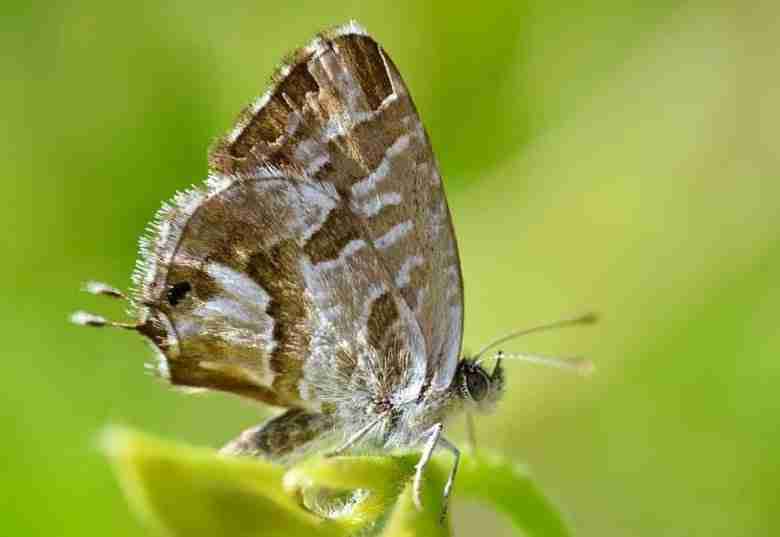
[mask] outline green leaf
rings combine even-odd
[[[149,524],[163,535],[195,537],[200,536],[238,537],[308,535],[338,536],[347,534],[337,523],[316,516],[301,508],[296,499],[282,488],[284,468],[259,460],[219,457],[214,451],[169,443],[144,434],[112,427],[106,434],[105,444],[129,503]]]
[[[171,443],[127,429],[112,427],[105,434],[105,446],[131,507],[160,534],[172,537],[234,537],[318,535],[338,537],[356,535],[387,537],[410,537],[418,535],[445,537],[451,535],[449,520],[441,521],[443,488],[452,460],[444,456],[436,457],[426,471],[422,493],[423,510],[418,510],[412,502],[411,481],[419,455],[415,453],[389,456],[350,456],[331,458],[314,457],[290,469],[261,460],[221,457],[212,450]],[[458,497],[484,502],[506,514],[514,525],[530,537],[566,537],[568,533],[556,511],[533,484],[524,470],[496,455],[463,455],[455,490]]]
[[[481,501],[507,516],[514,526],[523,531],[527,537],[566,537],[570,534],[555,506],[546,498],[532,480],[526,468],[499,455],[480,451],[479,453],[462,457],[456,488],[458,495],[466,498]]]
[[[450,535],[449,520],[441,521],[442,495],[446,476],[438,463],[430,464],[423,482],[422,499],[424,508],[421,512],[413,505],[411,481],[419,455],[413,454],[392,456],[352,456],[327,459],[312,459],[290,470],[284,479],[287,484],[314,485],[336,490],[355,489],[371,490],[368,498],[356,508],[352,514],[357,520],[364,523],[374,522],[373,533],[384,537],[403,537],[417,535],[444,537]]]

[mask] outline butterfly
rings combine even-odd
[[[456,475],[460,451],[444,434],[446,419],[462,410],[489,410],[502,394],[504,375],[500,356],[490,372],[479,363],[484,350],[471,358],[461,358],[463,326],[463,284],[457,244],[439,170],[428,137],[400,73],[384,49],[354,22],[320,35],[279,68],[270,90],[243,111],[234,128],[210,149],[207,184],[179,194],[159,211],[142,246],[132,299],[138,322],[118,323],[80,311],[73,319],[80,324],[125,327],[148,337],[159,355],[158,372],[176,386],[226,391],[287,410],[224,446],[223,453],[286,460],[329,443],[331,456],[357,449],[385,451],[413,448],[423,450],[414,476],[413,499],[420,508],[422,475],[436,447],[449,451],[455,459],[443,492],[445,507]],[[96,294],[125,297],[119,290],[95,282],[87,289]],[[590,315],[531,329],[591,322]]]

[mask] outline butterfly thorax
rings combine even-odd
[[[504,384],[502,366],[497,363],[492,373],[488,373],[479,365],[468,359],[461,359],[450,386],[442,390],[430,390],[430,384],[424,385],[417,396],[409,400],[387,399],[370,401],[364,406],[342,405],[337,415],[335,414],[334,428],[342,432],[345,438],[372,422],[378,422],[376,429],[364,440],[364,445],[389,449],[416,446],[430,429],[437,424],[443,423],[466,409],[481,412],[490,411],[501,396]]]

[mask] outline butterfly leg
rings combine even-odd
[[[428,430],[428,438],[423,448],[422,454],[415,468],[415,473],[413,485],[413,502],[418,509],[422,509],[421,495],[422,477],[424,471],[431,458],[434,451],[440,439],[443,426],[443,423],[438,423]]]
[[[452,466],[446,482],[443,494],[441,519],[443,520],[447,512],[449,500],[454,483],[458,468],[460,459],[460,450],[453,444],[442,436],[439,441],[439,445],[453,454],[454,458],[454,462]]]
[[[332,419],[322,414],[312,413],[299,409],[291,409],[286,412],[269,420],[258,426],[246,430],[238,437],[226,445],[220,450],[220,454],[238,456],[255,456],[267,458],[271,460],[279,460],[303,451],[319,438],[323,436],[332,429]]]
[[[439,423],[430,428],[428,438],[424,446],[422,454],[416,468],[413,486],[413,500],[415,505],[418,509],[422,509],[421,495],[422,479],[422,475],[434,452],[437,447],[441,447],[451,452],[454,456],[455,460],[445,485],[442,500],[442,509],[441,518],[443,520],[447,513],[449,497],[451,493],[460,459],[460,451],[450,442],[442,436],[443,423]]]
[[[351,436],[341,445],[337,448],[324,454],[327,457],[334,457],[342,454],[359,442],[363,438],[377,425],[387,416],[385,414],[381,414],[361,428]]]

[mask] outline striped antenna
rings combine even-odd
[[[473,357],[477,364],[480,362],[480,358],[488,351],[503,343],[529,334],[567,327],[571,326],[586,325],[594,324],[598,319],[598,315],[592,312],[575,317],[538,325],[530,328],[514,331],[491,342],[485,346]]]
[[[584,376],[587,376],[594,372],[595,367],[591,360],[579,357],[557,357],[533,354],[525,353],[519,353],[507,354],[502,351],[498,351],[496,355],[497,360],[505,359],[514,360],[519,360],[543,365],[560,369],[572,371],[580,374]]]

